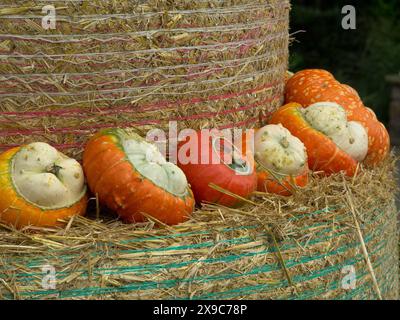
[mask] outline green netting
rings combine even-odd
[[[21,297],[28,299],[44,297],[55,297],[63,299],[103,296],[121,293],[128,293],[139,291],[169,289],[191,283],[204,284],[268,274],[272,272],[282,272],[282,265],[278,261],[258,266],[246,272],[238,273],[222,272],[217,275],[195,276],[182,279],[170,279],[163,281],[143,281],[115,287],[105,287],[91,286],[62,290],[36,290],[19,293]],[[167,252],[173,250],[182,250],[204,248],[211,248],[218,244],[229,245],[250,244],[254,239],[263,240],[261,244],[252,247],[252,251],[238,254],[222,255],[215,258],[202,259],[201,261],[205,266],[221,263],[227,264],[234,263],[240,260],[278,253],[278,248],[273,246],[265,247],[268,242],[269,235],[264,233],[257,233],[251,237],[241,237],[230,239],[225,239],[218,242],[206,241],[202,243],[173,246],[161,248],[130,250],[118,250],[112,248],[113,244],[107,243],[102,245],[111,247],[109,252],[111,255],[120,254],[152,252]],[[371,218],[361,226],[365,229],[372,225],[379,224],[371,232],[365,235],[364,240],[370,249],[370,255],[379,257],[372,264],[378,271],[385,263],[393,266],[393,253],[388,250],[390,243],[385,235],[394,221],[387,219],[388,211],[372,208],[369,213]],[[93,268],[92,273],[99,275],[112,275],[133,274],[138,277],[144,275],[156,275],[160,272],[167,271],[173,274],[174,269],[184,268],[198,263],[200,259],[189,259],[183,262],[155,263],[118,267],[118,266]],[[271,278],[271,282],[236,288],[229,290],[191,296],[180,296],[175,299],[230,299],[257,296],[261,293],[265,295],[277,289],[290,287],[288,279],[278,279]],[[299,230],[305,234],[310,230],[321,228],[314,235],[314,239],[301,242],[294,242],[289,238],[279,243],[279,252],[291,251],[299,246],[313,246],[325,243],[343,236],[351,235],[355,231],[350,228],[343,226],[333,232],[331,222],[326,221],[314,223]],[[43,257],[35,257],[33,262],[30,257],[20,257],[9,262],[10,268],[2,268],[0,277],[5,277],[9,274],[13,264],[24,265],[27,272],[20,272],[12,274],[18,283],[25,285],[43,277],[42,272],[28,272],[50,260],[55,256],[66,264],[77,258],[80,254],[58,255],[56,250],[50,254]],[[364,265],[364,256],[359,252],[350,258],[341,259],[335,264],[320,268],[316,272],[295,274],[290,280],[297,285],[339,274],[342,268],[347,265]],[[359,239],[355,239],[328,252],[310,254],[285,260],[285,266],[289,271],[297,267],[323,261],[329,258],[339,256],[347,257],[347,253],[360,247]],[[335,299],[375,298],[376,294],[372,289],[369,272],[365,268],[356,274],[358,286],[353,290],[336,296]],[[327,284],[323,284],[308,290],[276,297],[280,299],[311,299],[320,297],[327,293],[340,290],[341,277],[337,277]],[[142,242],[170,238],[183,238],[194,235],[209,235],[209,230],[199,232],[189,232],[170,235],[127,240],[123,242]],[[378,279],[383,293],[390,292],[396,282],[394,271],[388,273],[382,272]],[[298,216],[289,219],[293,221],[334,212],[336,208],[329,208]],[[242,226],[221,229],[226,233],[239,230],[254,230],[258,226]],[[88,280],[90,276],[86,269],[82,268],[72,271],[79,274],[79,279]],[[62,280],[72,275],[70,271],[58,271],[56,280]],[[350,216],[349,212],[334,217],[336,223],[344,221]],[[96,257],[104,253],[101,245],[99,250],[91,253],[91,257]],[[13,295],[7,294],[3,297],[10,299]]]
[[[104,274],[121,274],[127,272],[135,272],[136,274],[153,273],[161,269],[170,269],[179,268],[190,265],[197,262],[199,260],[193,259],[182,263],[160,264],[151,264],[147,265],[118,268],[96,268],[96,272]],[[277,248],[270,248],[256,253],[246,253],[239,255],[233,255],[225,256],[213,259],[206,259],[202,260],[203,263],[230,262],[247,257],[277,252]],[[334,235],[328,236],[325,235],[331,231],[327,228],[315,234],[321,237],[308,242],[309,245],[321,243],[338,236],[348,234],[348,231],[338,232]],[[164,248],[159,248],[151,251],[164,251],[180,249],[193,249],[201,247],[210,247],[217,244],[209,242],[203,244]],[[255,269],[252,273],[243,274],[243,276],[256,273],[267,272],[280,269],[280,265],[277,264]],[[31,281],[33,277],[43,275],[37,271],[32,273],[19,273],[15,274],[20,280]],[[253,239],[246,237],[221,241],[218,243],[230,243],[239,244],[251,242]],[[351,248],[355,247],[360,243],[356,242],[339,248],[328,255],[329,256],[335,255]],[[327,255],[317,255],[310,257],[305,257],[300,259],[300,263],[306,263],[323,258]],[[366,243],[370,241],[373,235],[377,233],[381,233],[384,228],[388,226],[386,222],[384,225],[380,227],[371,235],[365,239]],[[295,247],[297,245],[284,243],[279,250],[287,250]],[[28,263],[25,267],[30,268],[42,265],[47,261],[42,259],[39,264]],[[124,250],[120,253],[126,253],[150,251],[151,250]],[[234,275],[227,275],[214,278],[220,280],[234,277]],[[61,279],[71,273],[60,271],[58,275]],[[319,223],[303,229],[305,231],[316,226],[322,226],[325,224]],[[80,275],[84,278],[89,276],[85,270],[76,270],[83,273]],[[296,262],[290,260],[286,262],[287,266],[296,265]],[[267,235],[258,235],[258,239],[267,239]],[[262,247],[262,245],[252,247],[255,249]],[[384,214],[380,213],[377,217],[378,218]],[[65,255],[59,258],[66,259]],[[5,276],[4,272],[0,276]],[[305,245],[305,242],[299,245]]]

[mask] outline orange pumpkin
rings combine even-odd
[[[8,150],[0,155],[0,221],[20,229],[27,226],[44,227],[62,226],[64,222],[74,215],[85,215],[87,203],[87,197],[83,171],[78,162],[65,156],[49,145],[44,143],[34,143]]]
[[[178,165],[184,171],[193,190],[197,203],[208,202],[215,203],[229,207],[237,206],[242,202],[240,198],[233,197],[210,186],[212,184],[238,196],[243,198],[247,198],[256,190],[257,184],[257,177],[254,168],[254,161],[250,152],[246,149],[240,150],[219,131],[214,129],[210,133],[208,130],[196,132],[189,136],[178,145]]]
[[[289,103],[276,111],[272,116],[270,120],[270,124],[281,124],[291,132],[291,133],[302,141],[306,148],[308,156],[308,164],[311,170],[318,171],[322,171],[329,175],[330,174],[344,171],[348,176],[352,176],[355,174],[358,162],[345,152],[338,147],[333,140],[321,132],[312,127],[308,121],[304,117],[301,104],[296,103]]]
[[[390,147],[390,140],[389,135],[384,125],[377,120],[375,115],[371,109],[365,107],[358,94],[353,88],[337,81],[332,74],[325,70],[313,69],[298,72],[288,80],[286,87],[285,99],[286,103],[295,102],[307,107],[317,102],[333,102],[339,104],[346,110],[349,121],[356,121],[362,124],[367,131],[369,140],[368,154],[364,162],[370,165],[375,165],[382,161],[388,154]]]
[[[257,177],[258,178],[257,185],[257,190],[261,192],[273,193],[278,195],[285,196],[292,196],[294,188],[301,188],[307,186],[309,180],[308,179],[309,176],[308,167],[301,174],[294,176],[290,175],[286,175],[282,177],[273,176],[269,173],[265,171],[258,172]]]
[[[166,161],[157,148],[136,134],[123,129],[108,129],[100,132],[90,139],[85,148],[83,159],[83,165],[89,186],[92,192],[98,196],[100,202],[115,212],[127,223],[143,222],[146,214],[151,216],[166,224],[173,225],[186,221],[194,210],[194,198],[183,172],[175,165]]]

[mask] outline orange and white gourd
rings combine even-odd
[[[85,213],[87,203],[86,188],[83,170],[81,166],[76,160],[69,158],[46,143],[37,142],[11,149],[0,155],[0,221],[18,227],[30,226],[49,227],[61,225],[61,220],[66,220],[74,215],[81,215]]]
[[[362,161],[366,158],[368,151],[368,137],[366,129],[359,123],[355,121],[348,121],[345,110],[339,105],[335,103],[325,102],[311,105],[307,108],[303,108],[300,104],[294,103],[290,103],[282,107],[273,113],[269,123],[276,124],[281,124],[304,143],[307,152],[309,168],[314,171],[324,172],[326,174],[337,173],[343,171],[349,176],[353,176],[357,170],[358,163]]]
[[[348,85],[340,83],[331,73],[325,70],[315,69],[301,70],[295,74],[287,81],[285,91],[285,99],[286,103],[298,103],[306,108],[315,103],[322,102],[333,102],[338,104],[345,109],[348,121],[355,121],[359,123],[366,129],[369,140],[369,144],[367,156],[363,162],[368,165],[373,166],[378,164],[386,158],[390,150],[390,140],[389,135],[385,127],[377,118],[374,112],[369,108],[365,106],[356,90]]]
[[[288,196],[292,194],[293,185],[304,187],[308,181],[308,172],[307,155],[304,144],[298,138],[294,136],[285,128],[281,124],[273,125],[264,126],[264,127],[256,131],[254,138],[255,159],[259,166],[258,171],[258,191],[274,193],[281,195]]]
[[[328,102],[323,102],[319,103],[316,103],[305,109],[302,109],[305,119],[310,123],[313,128],[321,132],[331,139],[337,146],[356,161],[361,162],[365,159],[368,151],[368,135],[366,130],[359,122],[353,121],[348,121],[344,108],[336,103]]]
[[[195,202],[193,195],[184,173],[175,164],[167,162],[156,146],[146,141],[136,133],[120,129],[106,129],[93,136],[86,145],[83,158],[83,165],[90,189],[93,193],[97,195],[101,203],[117,213],[125,222],[132,223],[142,222],[146,220],[146,214],[166,224],[174,225],[188,220],[193,211]]]

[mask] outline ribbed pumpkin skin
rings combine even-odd
[[[84,152],[83,161],[83,166],[87,179],[88,184],[92,192],[98,195],[100,202],[118,214],[125,222],[132,223],[142,222],[146,220],[142,213],[152,216],[158,220],[169,225],[174,225],[188,220],[194,208],[194,200],[192,192],[188,188],[188,194],[184,199],[174,195],[157,186],[152,182],[141,175],[133,166],[129,161],[122,147],[117,133],[112,130],[107,130],[99,133],[92,138],[87,144]]]
[[[340,105],[346,110],[348,121],[357,121],[361,123],[368,132],[369,142],[368,154],[364,162],[369,165],[375,165],[385,159],[390,149],[390,137],[384,125],[378,121],[374,113],[369,109],[365,107],[356,90],[349,86],[341,83],[336,80],[332,74],[327,71],[318,69],[311,69],[298,72],[292,77],[288,81],[286,85],[285,100],[286,103],[295,102],[307,107],[317,102],[334,102]]]
[[[346,153],[336,146],[336,144],[329,138],[320,132],[312,128],[305,120],[300,112],[301,105],[297,103],[289,103],[276,111],[272,116],[270,120],[270,124],[278,124],[280,123],[285,127],[295,136],[301,140],[305,146],[307,151],[309,168],[314,171],[323,171],[327,174],[337,173],[343,171],[349,176],[354,176],[358,163]]]
[[[305,187],[308,183],[308,167],[301,175],[295,176],[286,176],[279,182],[266,171],[261,171],[257,173],[257,190],[261,192],[272,193],[283,196],[291,196],[293,193],[293,186],[301,187]]]
[[[12,181],[11,170],[12,159],[21,147],[17,147],[7,151],[0,155],[0,222],[11,225],[19,229],[27,226],[44,227],[55,227],[65,225],[58,220],[66,220],[75,215],[85,215],[87,204],[87,196],[86,194],[76,203],[72,206],[60,209],[48,210],[44,210],[28,202],[21,196],[17,193]]]

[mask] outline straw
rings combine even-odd
[[[309,186],[299,189],[292,197],[283,197],[265,193],[257,193],[240,207],[229,208],[209,203],[197,208],[188,222],[175,226],[166,226],[147,215],[150,221],[140,224],[123,224],[113,215],[101,208],[97,220],[95,206],[87,218],[78,216],[66,222],[67,227],[60,229],[44,229],[30,228],[20,231],[4,226],[0,226],[0,294],[5,299],[55,298],[62,299],[355,299],[375,299],[377,295],[376,284],[371,279],[372,270],[383,299],[396,299],[398,295],[397,212],[394,206],[394,195],[397,187],[394,177],[395,159],[391,158],[373,170],[360,167],[357,179],[347,178],[340,174],[323,178],[311,174]],[[342,289],[342,268],[349,265],[355,267],[358,285],[355,290]],[[56,272],[57,285],[55,290],[42,288],[43,265],[53,266]],[[351,205],[357,214],[359,225],[356,229]],[[358,233],[362,229],[362,239]],[[369,259],[367,264],[365,250]]]
[[[57,1],[55,5],[57,14],[56,29],[42,30],[42,1],[34,0],[15,3],[7,0],[2,2],[0,20],[0,151],[20,144],[38,140],[50,143],[64,152],[79,159],[88,136],[102,128],[115,127],[136,127],[144,132],[155,127],[168,131],[169,121],[178,121],[178,129],[189,128],[239,127],[250,128],[257,125],[257,116],[267,114],[280,106],[283,100],[284,80],[288,64],[289,24],[289,0],[240,0],[225,3],[218,0],[194,1],[179,0],[175,1],[160,0],[136,1],[92,0],[91,5],[70,1]]]

